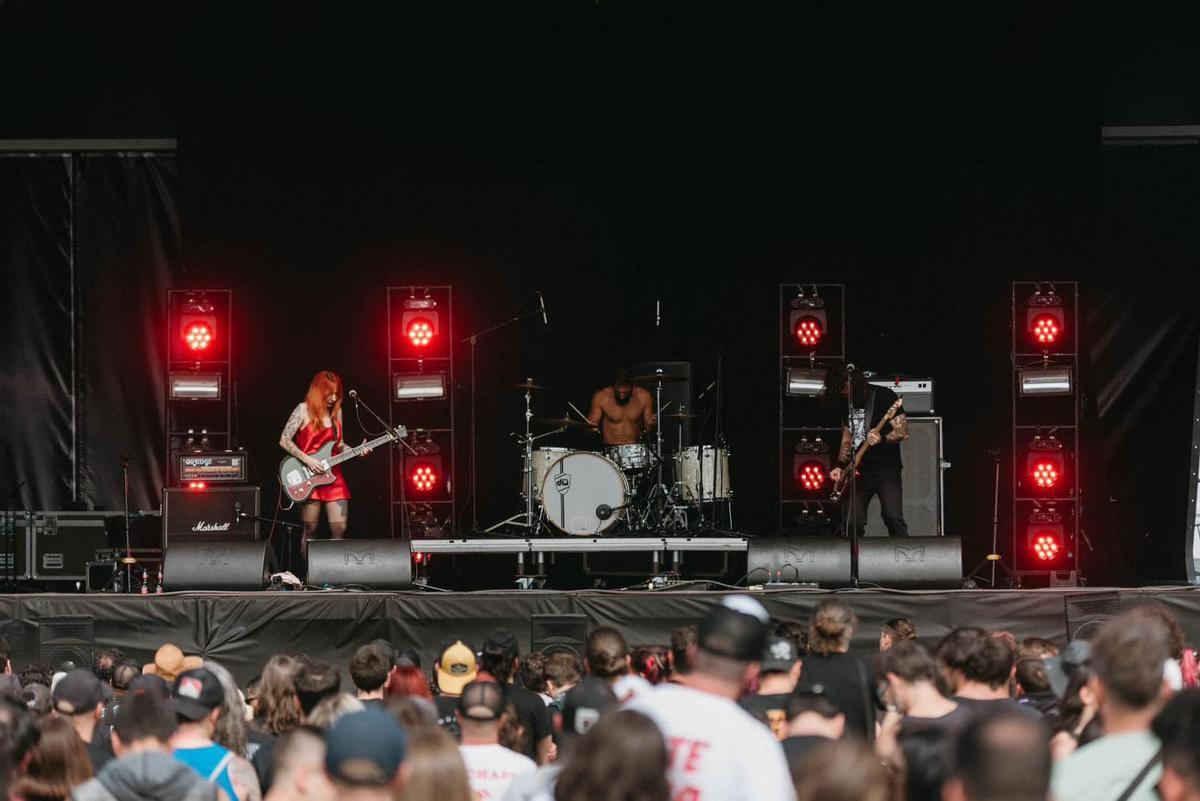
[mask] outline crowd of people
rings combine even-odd
[[[522,655],[513,632],[498,627],[477,645],[456,637],[443,642],[433,665],[422,665],[418,651],[380,640],[360,646],[345,669],[305,654],[277,655],[244,687],[222,666],[165,643],[146,666],[108,649],[90,666],[29,667],[14,673],[6,644],[0,642],[0,775],[4,798],[22,801],[333,801],[949,801],[1200,801],[1200,695],[1195,658],[1176,619],[1161,605],[1139,607],[1104,622],[1089,640],[1075,640],[1061,650],[1051,641],[974,627],[956,628],[935,642],[923,643],[913,622],[897,618],[882,627],[877,653],[850,652],[858,621],[849,604],[837,599],[820,602],[808,622],[772,620],[757,599],[730,594],[695,624],[676,629],[669,644],[631,647],[617,628],[595,627],[580,652],[564,644]]]

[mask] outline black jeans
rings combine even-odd
[[[856,478],[854,489],[855,523],[858,535],[862,536],[866,523],[869,503],[874,496],[879,496],[881,515],[890,537],[909,537],[907,526],[903,516],[903,506],[902,469],[900,465],[878,469],[869,469]]]

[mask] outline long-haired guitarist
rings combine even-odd
[[[304,401],[295,407],[281,434],[280,446],[316,473],[327,472],[321,462],[311,456],[326,444],[333,442],[335,454],[344,447],[342,414],[343,386],[340,376],[332,371],[320,371],[313,377]],[[301,505],[301,517],[304,528],[304,548],[319,524],[321,508],[324,507],[332,537],[339,540],[346,535],[350,490],[342,475],[340,466],[332,466],[334,482],[315,488],[310,498]]]
[[[868,506],[873,497],[879,497],[882,518],[890,536],[909,536],[903,514],[902,462],[899,444],[909,438],[906,418],[902,408],[878,432],[874,431],[899,397],[890,389],[869,384],[861,372],[848,370],[844,363],[838,363],[826,372],[826,396],[841,405],[843,429],[837,465],[830,473],[830,479],[836,484],[851,464],[856,452],[864,442],[869,446],[860,464],[854,491],[854,521],[860,537],[865,526]]]

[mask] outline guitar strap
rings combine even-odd
[[[864,419],[864,435],[874,427],[873,415],[877,391],[875,387],[868,385],[868,395]]]

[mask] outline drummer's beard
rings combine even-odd
[[[632,397],[632,390],[627,391],[623,397],[619,390],[614,390],[614,395],[616,402],[620,405],[627,405],[630,401]]]

